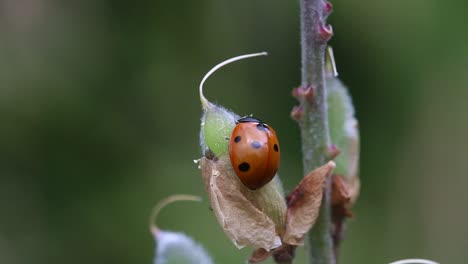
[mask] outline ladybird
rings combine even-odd
[[[229,150],[230,160],[235,172],[243,184],[250,189],[254,190],[259,188],[270,182],[275,175],[279,167],[280,161],[280,152],[278,139],[273,128],[259,120],[251,116],[246,116],[237,120],[231,136],[229,140]]]

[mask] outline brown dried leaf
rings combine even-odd
[[[319,213],[319,209],[322,199],[324,185],[327,175],[328,177],[336,166],[333,161],[329,161],[329,162],[311,172],[305,177],[301,181],[288,198],[288,209],[286,219],[286,230],[282,241],[290,245],[303,245],[303,240],[305,235],[311,228],[315,222]]]
[[[283,245],[269,252],[263,249],[255,249],[252,253],[252,255],[248,261],[248,263],[254,264],[255,263],[259,263],[264,261],[267,260],[270,255],[272,255],[276,263],[283,264],[292,263],[293,260],[295,256],[295,252],[296,246],[289,245],[287,244],[283,244]]]
[[[269,252],[262,248],[258,248],[253,251],[251,256],[248,261],[248,263],[253,264],[262,262],[266,260],[270,256],[271,252]]]
[[[228,159],[222,158],[215,160],[210,160],[203,157],[200,162],[204,184],[209,196],[212,207],[218,221],[228,236],[237,247],[241,248],[247,245],[251,245],[255,248],[262,248],[269,251],[282,245],[281,240],[276,231],[274,222],[263,212],[254,206],[244,195],[241,191],[244,187],[235,174]]]
[[[351,198],[350,194],[350,190],[348,185],[341,176],[337,175],[333,175],[332,178],[332,187],[331,200],[332,206],[338,205],[340,204],[344,205],[349,203]]]
[[[276,249],[272,252],[273,258],[277,264],[290,264],[292,263],[295,256],[295,254],[296,246],[285,244],[277,249]]]
[[[343,239],[345,234],[345,222],[346,218],[350,218],[353,216],[352,212],[348,209],[342,204],[338,204],[340,205],[336,205],[332,206],[332,218],[333,228],[332,235],[334,243],[335,248],[338,249],[340,243]]]
[[[332,234],[333,242],[334,246],[335,256],[339,256],[338,252],[341,242],[344,238],[346,226],[345,222],[346,218],[351,218],[353,215],[350,209],[352,205],[352,189],[350,184],[345,180],[348,180],[340,175],[332,175],[332,217],[333,229]],[[357,191],[357,193],[359,189],[359,185]],[[360,180],[356,177],[355,179]]]

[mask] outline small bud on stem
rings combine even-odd
[[[326,25],[320,24],[319,29],[319,33],[320,39],[323,43],[327,43],[331,38],[333,35],[333,29],[331,25],[329,24]]]
[[[330,15],[333,10],[333,6],[330,2],[326,1],[324,1],[323,6],[323,14],[324,18],[326,18]]]
[[[304,113],[304,109],[303,107],[299,105],[300,106],[294,106],[291,112],[291,117],[298,122],[302,122],[301,121],[302,118]]]

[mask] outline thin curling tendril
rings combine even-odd
[[[151,213],[149,225],[151,233],[155,236],[156,236],[159,231],[159,228],[157,227],[156,220],[158,215],[161,210],[162,209],[169,204],[170,204],[177,201],[195,201],[200,202],[202,201],[201,197],[190,195],[181,194],[177,195],[172,195],[162,200],[155,205]]]
[[[203,93],[203,87],[204,83],[210,76],[212,74],[220,68],[226,65],[236,61],[242,60],[248,58],[259,56],[266,56],[268,52],[259,52],[261,53],[256,53],[237,56],[224,61],[218,64],[211,69],[203,78],[201,82],[199,87],[200,99],[203,107],[206,108],[211,108],[212,104],[206,99]]]
[[[438,263],[430,260],[422,259],[403,259],[405,260],[401,260],[389,263],[390,264],[440,264]]]

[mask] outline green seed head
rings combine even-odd
[[[202,149],[204,155],[210,153],[215,156],[219,156],[221,155],[228,154],[229,139],[234,128],[236,123],[235,123],[239,116],[229,111],[222,107],[212,104],[212,107],[204,111],[202,119],[200,137],[200,141]]]
[[[203,113],[201,120],[200,143],[204,157],[199,161],[206,190],[210,198],[211,205],[215,214],[224,230],[238,248],[248,245],[269,250],[281,245],[281,236],[284,230],[287,208],[279,175],[264,186],[256,190],[251,190],[242,184],[232,166],[229,157],[229,139],[240,116],[222,107],[208,101],[203,94],[203,84],[210,75],[221,67],[235,61],[256,56],[266,55],[266,53],[256,53],[232,58],[217,65],[207,73],[201,82],[199,90]]]
[[[228,154],[229,143],[229,139],[239,117],[240,116],[222,107],[208,101],[203,94],[203,85],[204,83],[210,75],[220,68],[232,62],[252,57],[267,55],[267,53],[264,52],[258,53],[239,56],[229,59],[215,66],[205,75],[200,84],[199,88],[200,98],[203,110],[203,113],[201,121],[200,142],[202,153],[205,156],[209,155],[218,157],[225,154]]]
[[[355,117],[355,112],[351,97],[346,87],[338,78],[335,64],[331,48],[329,47],[327,57],[327,92],[330,135],[332,143],[341,151],[335,160],[336,164],[335,174],[341,175],[348,180],[357,176],[358,170],[359,148],[359,138],[358,123]]]

